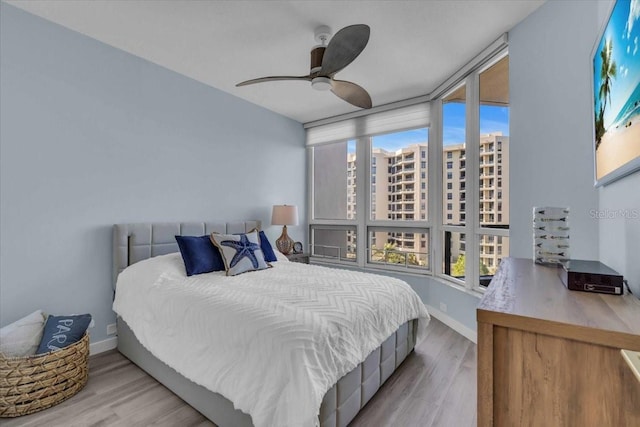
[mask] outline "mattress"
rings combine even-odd
[[[271,269],[229,277],[220,272],[186,277],[180,254],[170,254],[149,259],[130,266],[119,276],[114,309],[127,324],[145,349],[189,380],[229,399],[236,408],[250,415],[255,426],[314,426],[318,424],[321,403],[325,395],[338,380],[351,372],[400,327],[412,319],[418,319],[416,330],[419,341],[429,317],[419,297],[402,281],[382,276],[279,261]]]

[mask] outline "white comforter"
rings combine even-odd
[[[342,377],[361,362],[404,322],[419,317],[418,341],[430,317],[418,295],[403,281],[383,276],[281,261],[274,263],[274,268],[228,277],[219,272],[187,277],[180,254],[174,253],[149,259],[132,265],[120,274],[113,308],[127,323],[143,346],[155,356],[190,380],[231,400],[237,408],[251,415],[254,426],[316,426],[323,395]]]

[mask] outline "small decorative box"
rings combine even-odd
[[[554,265],[560,264],[570,259],[569,233],[570,229],[569,224],[569,208],[563,207],[533,207],[533,238],[534,242],[533,247],[534,261],[539,264]]]

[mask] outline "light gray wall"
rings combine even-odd
[[[570,241],[572,259],[598,259],[599,253],[598,223],[588,213],[598,207],[598,193],[594,186],[591,111],[592,104],[591,89],[590,57],[598,28],[597,2],[549,1],[509,32],[511,118],[510,119],[510,162],[512,166],[510,173],[510,212],[511,216],[510,255],[520,257],[532,258],[532,206],[567,206],[571,208],[570,221],[571,230]]]
[[[510,32],[511,148],[510,162],[514,166],[511,171],[511,255],[529,257],[531,253],[531,207],[535,205],[571,206],[571,258],[597,259],[615,269],[627,278],[634,294],[640,297],[640,172],[598,189],[594,189],[592,131],[591,56],[592,50],[611,8],[612,1],[585,2],[553,1],[545,4]]]
[[[600,189],[599,218],[600,249],[600,261],[621,273],[627,279],[633,294],[640,298],[640,172],[610,184]]]
[[[4,325],[40,308],[52,314],[91,313],[96,321],[92,342],[106,338],[106,324],[113,323],[111,275],[111,227],[113,222],[260,219],[273,240],[278,237],[282,228],[269,226],[272,204],[298,204],[301,225],[290,228],[290,236],[302,241],[307,229],[305,222],[306,182],[304,132],[300,124],[249,103],[2,3],[0,32],[0,325]]]

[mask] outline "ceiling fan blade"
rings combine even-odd
[[[321,68],[320,75],[325,76],[331,76],[344,68],[352,62],[364,49],[368,42],[370,34],[370,30],[369,26],[362,24],[358,24],[345,27],[337,32],[331,39],[324,53]]]
[[[368,109],[372,108],[372,102],[370,96],[365,89],[354,83],[347,81],[337,80],[331,79],[331,90],[334,94],[352,105],[362,108]]]
[[[257,83],[273,81],[292,80],[302,80],[311,81],[312,77],[308,75],[306,76],[274,76],[258,78],[245,81],[236,84],[236,87],[244,86]]]

